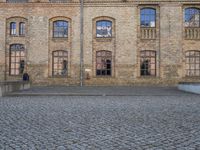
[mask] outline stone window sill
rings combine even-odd
[[[95,76],[97,75],[93,76],[93,78],[114,78],[111,74],[111,76],[106,75],[108,76]]]
[[[69,76],[50,76],[48,77],[52,79],[53,78],[59,78],[60,79],[65,78],[69,78]]]
[[[158,76],[154,76],[148,75],[150,76],[140,76],[136,78],[145,79],[153,79],[158,78]]]
[[[105,37],[99,38],[97,37],[94,39],[98,42],[111,42],[114,37],[108,38],[103,38]]]
[[[200,79],[200,76],[186,76],[183,78],[188,79]]]
[[[68,37],[52,37],[52,41],[68,41]]]

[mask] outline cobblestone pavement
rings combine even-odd
[[[6,97],[0,98],[0,150],[47,150],[134,150],[200,150],[200,96],[196,95],[183,93],[183,96],[179,93],[178,95],[154,96],[81,96],[41,96],[33,97],[29,96],[25,97]]]

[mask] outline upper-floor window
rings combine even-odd
[[[65,38],[68,37],[68,22],[66,21],[61,20],[57,21],[54,21],[53,24],[53,37]]]
[[[186,76],[198,76],[199,78],[200,74],[200,51],[187,51],[186,54]]]
[[[196,8],[186,8],[185,11],[185,27],[200,27],[200,9]]]
[[[27,32],[26,27],[27,29],[26,25],[28,22],[29,21],[25,18],[21,17],[10,17],[12,18],[8,18],[6,21],[6,32],[9,37],[10,34],[10,37],[16,37],[20,36],[23,37],[26,35],[26,30]]]
[[[25,50],[24,45],[20,44],[14,44],[10,46],[10,70],[9,68],[10,75],[18,75],[23,74],[25,66]]]
[[[99,20],[101,21],[97,21],[96,24],[96,37],[103,37],[107,38],[108,37],[112,37],[112,22],[111,21],[103,20]]]
[[[10,35],[16,35],[16,22],[11,22],[10,25]]]
[[[142,8],[140,12],[140,26],[143,27],[155,27],[156,25],[156,10],[152,8]]]
[[[25,23],[24,22],[20,22],[19,25],[19,35],[25,35]]]

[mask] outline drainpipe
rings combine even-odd
[[[84,0],[80,0],[80,84],[81,88],[83,86],[84,74],[84,67],[83,52],[83,41],[84,43],[83,38],[83,12],[84,14],[83,10],[84,4]]]

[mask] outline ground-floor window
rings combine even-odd
[[[14,44],[10,46],[10,63],[9,67],[10,67],[9,69],[10,75],[18,75],[23,74],[25,65],[25,49],[23,44]]]
[[[54,51],[53,54],[53,76],[66,76],[68,71],[68,53],[67,51],[59,50],[58,51]]]
[[[186,54],[186,76],[200,76],[200,51],[187,51]]]
[[[141,51],[140,54],[140,68],[141,76],[156,76],[156,52],[154,51],[148,50],[144,50],[146,51]]]
[[[103,50],[101,51],[97,51],[96,54],[96,75],[99,76],[111,76],[112,74],[112,52]]]

